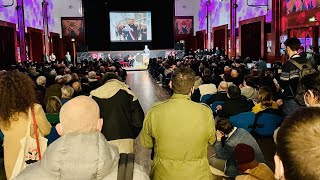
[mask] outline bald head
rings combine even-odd
[[[218,91],[227,91],[228,89],[228,83],[225,81],[221,81],[223,82],[220,82],[218,89]]]
[[[100,112],[98,104],[91,98],[90,98],[86,96],[79,96],[69,101],[61,108],[60,113],[60,121],[63,134],[74,133],[88,133],[97,131],[98,123],[98,122],[100,118]]]
[[[231,73],[232,78],[237,78],[239,75],[238,71],[236,70],[232,70]]]
[[[225,66],[224,69],[224,73],[226,74],[230,74],[231,68],[229,66]]]
[[[73,88],[75,92],[81,92],[82,91],[82,87],[80,82],[76,81],[78,82],[74,82],[72,85],[72,89]]]

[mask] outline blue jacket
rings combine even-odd
[[[235,130],[235,131],[225,142],[225,144],[222,148],[222,144],[221,141],[216,141],[215,145],[216,157],[216,158],[226,160],[226,164],[225,173],[227,176],[234,177],[238,175],[239,174],[237,168],[237,163],[234,156],[234,149],[237,144],[242,143],[249,145],[254,148],[255,154],[255,159],[261,163],[265,163],[264,157],[260,148],[256,141],[252,136],[250,133],[243,129],[239,128]]]

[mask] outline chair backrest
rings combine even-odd
[[[208,100],[212,95],[213,94],[205,94],[207,95],[203,95],[201,98],[201,101],[202,103],[206,103]]]
[[[3,167],[3,161],[4,153],[3,144],[4,136],[1,130],[0,131],[0,168]]]
[[[232,124],[234,126],[240,128],[242,128],[250,132],[252,131],[255,119],[255,114],[252,112],[243,112],[245,113],[241,113],[237,115],[235,115],[230,117],[229,120]]]
[[[275,130],[279,127],[283,120],[283,117],[279,115],[275,114],[267,113],[261,113],[258,117],[257,115],[256,124],[255,122],[254,132],[259,135],[262,136],[267,136],[272,137],[274,133]]]
[[[211,108],[213,112],[215,112],[218,105],[223,105],[224,103],[224,101],[217,101],[213,103],[212,102]]]
[[[49,133],[46,137],[48,140],[48,146],[59,138],[60,138],[60,136],[57,131],[55,127],[53,127],[57,124],[51,124],[53,128],[51,130],[50,135]]]
[[[0,141],[4,142],[3,141],[4,139],[4,135],[0,129]]]
[[[52,114],[46,113],[46,117],[51,124],[55,124],[60,123],[59,116],[59,114]]]

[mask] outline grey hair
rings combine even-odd
[[[63,99],[64,98],[72,98],[72,97],[74,93],[74,89],[70,86],[63,86],[61,89]]]
[[[46,77],[42,76],[39,76],[36,80],[37,85],[42,86],[44,86],[46,83]]]

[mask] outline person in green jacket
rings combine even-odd
[[[171,86],[174,92],[173,96],[168,101],[157,103],[150,109],[144,121],[143,128],[141,132],[140,139],[141,144],[149,149],[154,148],[155,152],[154,160],[151,169],[150,178],[154,180],[205,180],[212,179],[214,175],[210,172],[209,163],[207,157],[207,150],[208,144],[212,144],[216,141],[215,132],[215,125],[211,109],[204,104],[196,103],[191,101],[190,96],[194,88],[195,74],[190,68],[182,67],[175,70],[172,76]]]

